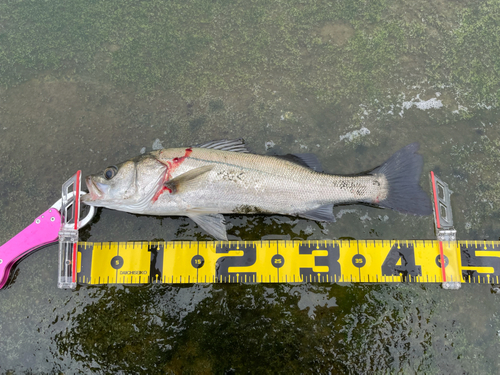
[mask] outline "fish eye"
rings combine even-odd
[[[108,180],[112,179],[116,174],[118,172],[118,168],[115,166],[110,166],[104,170],[104,177]]]

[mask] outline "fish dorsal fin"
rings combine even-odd
[[[332,211],[333,209],[333,204],[328,204],[319,207],[313,210],[305,212],[298,214],[298,216],[309,219],[317,221],[321,221],[334,222],[336,221]]]
[[[213,169],[214,165],[205,166],[193,169],[174,178],[164,183],[164,186],[169,189],[171,194],[174,194],[191,190],[196,189],[200,183],[203,183],[203,178],[205,174]]]
[[[193,147],[213,149],[224,151],[240,152],[244,153],[248,153],[250,152],[247,148],[242,138],[238,139],[228,140],[216,140],[196,145]]]
[[[212,236],[218,240],[227,241],[227,235],[224,217],[222,214],[214,214],[198,215],[192,214],[187,216]]]
[[[306,153],[302,154],[290,154],[275,156],[274,157],[286,160],[291,162],[311,169],[317,172],[323,172],[321,164],[315,155],[311,153]]]

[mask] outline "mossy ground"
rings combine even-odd
[[[287,1],[126,0],[8,1],[0,3],[0,242],[5,242],[57,199],[61,183],[80,167],[86,174],[134,156],[158,137],[165,147],[196,144],[211,139],[244,137],[255,152],[266,153],[265,142],[274,141],[267,153],[315,152],[328,172],[355,173],[375,167],[403,145],[420,140],[426,170],[434,170],[454,189],[453,206],[460,239],[497,239],[500,207],[498,110],[500,94],[500,1],[293,0]],[[336,298],[337,307],[317,306],[315,320],[297,307],[299,298],[287,287],[217,287],[206,296],[195,287],[91,288],[70,295],[55,290],[54,253],[47,257],[37,254],[22,262],[9,289],[0,293],[0,330],[4,333],[0,346],[0,370],[21,372],[136,371],[187,373],[238,371],[278,372],[288,364],[297,372],[396,372],[400,371],[494,373],[498,367],[498,303],[482,286],[470,286],[453,296],[437,289],[412,286],[321,286],[306,292]],[[230,217],[229,235],[240,238],[433,238],[432,220],[357,206],[352,211],[336,208],[337,224],[324,224],[278,217]],[[139,217],[103,210],[94,224],[83,233],[90,240],[209,239],[188,219]],[[443,106],[424,111],[413,105],[433,98]],[[468,305],[483,307],[471,316]],[[205,296],[199,301],[188,300],[199,293]],[[248,354],[259,349],[254,359]]]
[[[103,78],[120,85],[137,87],[140,94],[173,90],[185,99],[195,99],[208,92],[246,90],[258,86],[314,99],[327,103],[358,101],[364,103],[411,84],[447,87],[462,100],[462,106],[497,104],[499,94],[499,33],[497,20],[500,16],[498,1],[430,2],[425,1],[401,2],[384,0],[339,2],[298,0],[285,2],[261,1],[132,1],[107,2],[74,0],[70,3],[56,0],[49,3],[37,1],[12,1],[1,4],[0,29],[0,83],[7,85],[18,84],[38,74],[46,74],[48,68],[54,72]]]

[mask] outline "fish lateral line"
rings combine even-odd
[[[224,165],[226,166],[233,167],[248,171],[255,171],[258,169],[254,168],[246,167],[236,164],[227,162],[228,161],[221,161],[194,157],[190,157],[191,160],[203,162],[213,164]],[[271,174],[264,171],[258,171],[262,173]],[[268,156],[266,155],[259,155],[262,156]]]

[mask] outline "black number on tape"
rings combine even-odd
[[[493,273],[479,272],[482,270],[462,270],[462,276],[466,282],[472,281],[488,283],[493,281],[488,281],[487,276],[491,278],[500,276],[500,258],[493,256],[481,256],[477,255],[477,251],[495,251],[500,257],[500,248],[498,245],[479,243],[476,244],[472,243],[468,244],[462,243],[460,246],[462,267],[471,267],[476,268],[485,267],[489,267],[493,268]]]
[[[202,267],[203,267],[204,263],[205,262],[203,257],[200,255],[195,255],[191,260],[191,264],[194,268],[198,269]]]
[[[357,254],[353,256],[352,261],[353,265],[358,268],[361,268],[365,266],[366,262],[366,258],[361,254]]]
[[[149,244],[148,249],[150,253],[150,271],[149,273],[151,281],[158,279],[158,280],[162,280],[163,257],[164,253],[164,243],[159,243],[157,244]]]
[[[248,282],[256,281],[256,272],[229,272],[229,267],[249,267],[256,263],[256,247],[252,244],[242,245],[244,244],[232,244],[230,245],[216,245],[216,253],[230,254],[231,251],[242,251],[245,253],[241,256],[224,256],[216,260],[216,276],[218,281],[223,282],[238,282],[244,282],[246,278]]]
[[[280,268],[284,265],[285,261],[283,256],[279,254],[274,254],[271,260],[272,265],[276,268]]]
[[[111,264],[112,268],[116,269],[120,269],[123,266],[124,262],[123,258],[122,257],[117,255],[111,259]]]
[[[300,273],[303,277],[305,281],[320,282],[330,282],[335,279],[340,280],[341,276],[339,260],[340,255],[339,246],[338,244],[319,244],[316,246],[309,246],[306,244],[301,244],[299,248],[299,254],[311,254],[315,250],[328,250],[328,256],[314,256],[315,267],[322,266],[328,266],[328,272],[314,272],[312,268],[300,268]]]
[[[421,266],[415,264],[414,248],[414,244],[397,243],[392,246],[382,266],[382,274],[385,276],[402,276],[404,281],[408,281],[408,276],[415,277],[422,275]],[[399,266],[397,263],[400,261]]]

